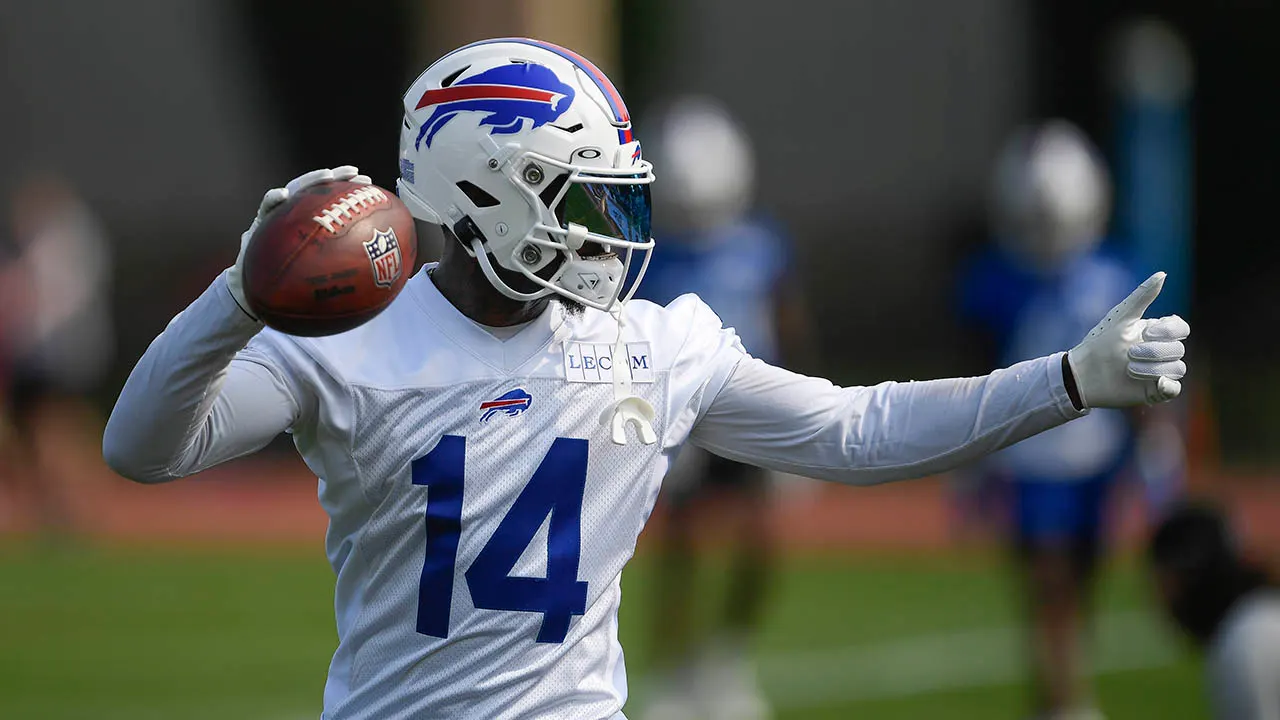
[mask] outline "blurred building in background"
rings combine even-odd
[[[1267,130],[1280,113],[1280,101],[1250,85],[1253,68],[1266,67],[1276,9],[1244,2],[1226,11],[1189,2],[1041,2],[777,3],[764,0],[620,2],[486,0],[458,5],[405,1],[363,6],[358,14],[331,0],[303,5],[199,0],[177,5],[145,0],[106,9],[57,0],[32,6],[0,7],[0,48],[7,70],[0,82],[9,110],[0,116],[0,148],[13,168],[54,167],[78,187],[115,237],[120,279],[114,297],[137,320],[122,326],[115,382],[155,329],[214,269],[230,261],[242,221],[235,208],[251,208],[263,189],[307,167],[354,161],[385,185],[392,183],[399,94],[428,59],[468,38],[523,32],[571,44],[623,78],[632,108],[644,107],[663,93],[714,90],[760,143],[760,193],[792,229],[805,287],[822,319],[819,341],[838,380],[932,376],[977,363],[950,320],[948,279],[964,247],[982,236],[982,180],[1001,138],[1025,118],[1061,115],[1074,119],[1096,138],[1117,166],[1120,220],[1153,261],[1185,268],[1170,293],[1200,319],[1198,355],[1213,364],[1200,378],[1222,432],[1214,436],[1228,457],[1261,458],[1271,453],[1261,398],[1280,393],[1271,339],[1242,343],[1241,306],[1263,320],[1276,310],[1258,288],[1279,251],[1254,239],[1266,231],[1264,211],[1276,180],[1268,168],[1280,142]],[[1142,72],[1107,69],[1152,65],[1169,66],[1163,95],[1135,90]],[[1121,33],[1150,11],[1162,14],[1165,30]],[[907,316],[919,331],[903,337],[893,319]],[[1273,390],[1258,394],[1233,379],[1246,377]],[[1174,238],[1179,249],[1155,253],[1159,236]],[[0,192],[11,193],[15,171],[0,181]],[[155,266],[166,267],[165,278],[148,277]],[[1190,96],[1192,56],[1197,90]]]

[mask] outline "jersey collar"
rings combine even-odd
[[[408,282],[406,291],[411,293],[425,313],[447,338],[483,362],[503,372],[510,372],[519,368],[550,345],[564,324],[565,312],[559,302],[549,302],[546,311],[529,322],[513,335],[505,339],[498,338],[464,315],[440,293],[427,274],[437,263],[428,263]]]

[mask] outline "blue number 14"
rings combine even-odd
[[[475,608],[543,613],[543,620],[536,642],[561,643],[566,637],[572,617],[586,612],[587,582],[577,580],[581,541],[580,518],[587,471],[587,440],[557,437],[531,478],[465,574]],[[461,524],[466,438],[446,434],[430,452],[412,462],[412,482],[429,488],[425,513],[426,550],[419,588],[417,632],[445,639],[448,635],[453,581]],[[547,553],[547,570],[545,578],[511,576],[512,569],[550,514]]]

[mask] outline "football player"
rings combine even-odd
[[[766,606],[775,546],[769,514],[771,473],[686,445],[668,472],[660,499],[667,509],[666,522],[650,531],[659,570],[653,582],[653,623],[662,630],[663,640],[654,650],[654,672],[644,718],[675,720],[682,717],[710,717],[719,720],[758,720],[771,715],[749,658],[749,642]],[[754,208],[755,160],[751,141],[722,104],[702,95],[673,98],[653,113],[645,130],[645,155],[662,169],[662,181],[653,185],[655,249],[637,297],[664,305],[691,291],[712,308],[752,356],[771,363],[801,359],[810,345],[808,327],[790,260],[790,245],[777,225]],[[695,535],[707,526],[724,526],[729,533],[730,555],[723,599],[708,628],[694,627],[695,598],[712,587],[698,571]]]
[[[1093,324],[1095,316],[1124,297],[1135,282],[1128,267],[1102,245],[1111,199],[1109,176],[1099,152],[1079,129],[1064,120],[1054,120],[1014,133],[996,164],[993,200],[997,242],[973,259],[962,282],[962,310],[998,348],[996,360],[1003,365],[1035,357],[1068,347]],[[1074,423],[1042,433],[992,456],[984,465],[985,480],[1006,491],[1011,511],[1009,540],[1014,550],[1027,608],[1036,717],[1085,719],[1097,717],[1090,693],[1083,640],[1100,556],[1104,546],[1104,520],[1118,478],[1134,457],[1135,420],[1143,420],[1148,433],[1159,432],[1155,415],[1132,419],[1120,410],[1100,410]],[[1176,454],[1147,466],[1166,465],[1182,457]]]
[[[81,471],[69,464],[63,445],[67,435],[97,432],[86,427],[86,395],[100,384],[115,354],[113,320],[107,300],[112,280],[110,245],[95,215],[75,190],[56,175],[41,175],[25,180],[12,198],[14,238],[18,247],[13,259],[0,265],[0,325],[7,325],[11,368],[7,393],[0,389],[0,399],[8,398],[1,408],[12,423],[11,443],[0,433],[0,482],[10,482],[28,502],[29,510],[45,540],[57,543],[71,539],[77,529],[71,486]]]
[[[501,39],[474,43],[443,56],[414,82],[405,97],[399,194],[418,219],[445,226],[450,236],[439,263],[426,265],[383,314],[351,332],[324,338],[289,337],[266,328],[245,310],[240,259],[170,323],[141,358],[122,391],[104,434],[104,456],[115,471],[141,482],[166,482],[256,450],[285,430],[319,478],[319,500],[331,519],[325,545],[335,571],[338,642],[324,692],[324,718],[621,718],[628,684],[617,629],[621,576],[672,456],[686,441],[736,461],[849,484],[869,484],[933,474],[1102,408],[1165,401],[1179,395],[1186,324],[1179,318],[1141,319],[1164,279],[1154,274],[1072,349],[972,378],[843,388],[754,360],[699,298],[686,295],[664,307],[628,299],[627,273],[651,248],[648,186],[654,179],[617,90],[595,66],[572,51],[532,39]],[[306,174],[264,195],[258,217],[309,185],[334,179],[368,181],[348,166]]]
[[[1148,548],[1148,559],[1158,597],[1166,613],[1205,655],[1205,682],[1215,720],[1280,720],[1280,587],[1265,567],[1241,547],[1227,518],[1217,507],[1185,500],[1170,509],[1152,535]]]

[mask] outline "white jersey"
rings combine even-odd
[[[343,335],[307,340],[262,330],[238,310],[220,279],[158,338],[132,373],[108,425],[103,453],[120,473],[148,482],[169,480],[258,449],[285,428],[320,481],[320,501],[331,519],[326,550],[337,574],[336,605],[339,641],[325,690],[323,718],[619,718],[628,690],[617,632],[620,579],[672,457],[686,440],[736,460],[815,477],[862,484],[935,473],[1077,416],[1062,385],[1060,353],[979,378],[847,388],[780,370],[747,356],[734,336],[696,296],[683,296],[665,308],[641,301],[627,304],[624,328],[633,392],[653,405],[658,443],[615,445],[600,418],[613,399],[612,349],[619,326],[606,312],[567,313],[558,302],[510,338],[499,339],[468,319],[442,298],[425,272],[411,278],[401,296],[372,322]]]
[[[294,443],[321,480],[320,500],[332,519],[327,551],[336,572],[340,645],[332,664],[326,696],[327,718],[371,717],[608,717],[618,710],[626,686],[622,651],[615,636],[621,574],[653,505],[671,453],[683,442],[695,418],[744,355],[735,338],[691,295],[667,309],[640,301],[627,307],[626,336],[634,392],[654,406],[660,443],[616,445],[599,419],[613,401],[612,348],[619,326],[601,311],[568,317],[559,303],[504,342],[461,315],[421,276],[376,320],[341,336],[308,340],[264,331],[239,355],[279,373],[292,395],[316,400],[293,424]],[[559,706],[567,688],[573,690],[574,709]],[[409,694],[396,691],[407,684],[427,691]]]

